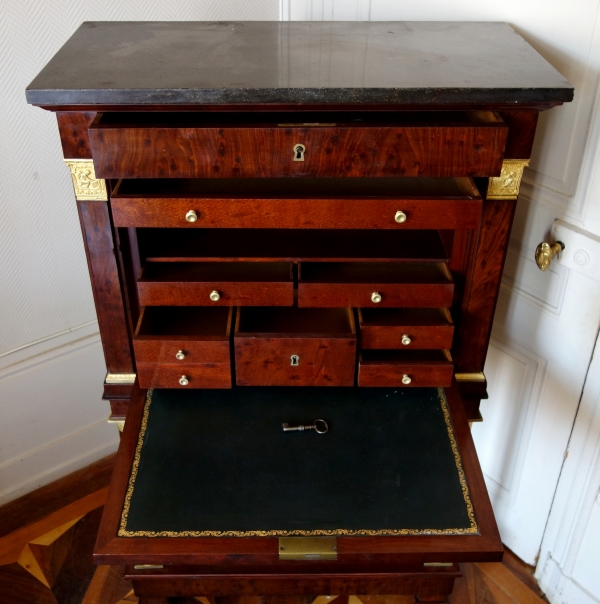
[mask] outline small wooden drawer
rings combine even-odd
[[[111,205],[114,224],[119,227],[228,228],[235,229],[388,229],[401,230],[422,229],[476,229],[480,224],[482,200],[471,178],[449,178],[311,179],[281,179],[140,179],[121,180],[111,195]]]
[[[141,306],[233,306],[237,305],[254,306],[292,306],[294,294],[292,265],[290,263],[274,262],[255,263],[249,262],[147,262],[138,283],[139,298]]]
[[[204,112],[111,112],[97,115],[88,131],[96,177],[107,179],[130,178],[221,178],[310,176],[315,177],[353,177],[418,176],[441,177],[468,176],[499,176],[507,137],[508,127],[499,115],[489,111],[409,112],[375,112],[347,113],[340,122],[331,123],[331,114]]]
[[[230,347],[230,337],[232,325],[233,307],[206,308],[202,307],[145,307],[142,311],[133,340],[134,349],[140,386],[144,388],[228,388],[232,387]]]
[[[393,351],[361,351],[359,358],[358,385],[365,387],[449,387],[452,381],[454,365],[448,350],[412,351],[397,350]]]
[[[236,372],[236,384],[242,386],[354,386],[356,351],[356,333],[352,311],[348,308],[327,309],[271,308],[240,308],[237,315],[234,341]]]
[[[179,366],[202,363],[230,363],[230,338],[232,323],[233,307],[153,307],[149,306],[142,309],[133,341],[136,363],[152,363],[175,364]]]
[[[358,308],[358,314],[360,333],[360,349],[450,349],[452,345],[454,327],[449,310],[445,308],[416,308],[384,309]]]
[[[299,267],[298,298],[298,306],[303,307],[419,307],[450,307],[452,300],[454,287],[450,273],[445,263],[394,262],[380,263],[361,262],[301,263]]]
[[[137,368],[139,383],[142,388],[185,388],[189,389],[200,388],[232,388],[231,363],[199,364],[191,364],[184,366],[173,364],[138,363]]]

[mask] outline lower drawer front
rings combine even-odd
[[[140,387],[145,388],[228,388],[232,388],[231,365],[227,363],[183,364],[178,365],[149,363],[138,363],[137,368]]]
[[[451,385],[453,374],[453,364],[448,351],[428,351],[411,353],[403,351],[363,351],[359,357],[358,385],[365,387],[447,387]]]
[[[308,337],[304,338],[292,337],[242,337],[235,338],[236,384],[240,386],[354,386],[356,346],[356,338]]]

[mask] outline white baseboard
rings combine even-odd
[[[0,506],[71,473],[115,452],[118,446],[117,428],[102,421],[37,449],[16,460],[11,460],[0,467],[0,484],[3,488],[0,492]]]
[[[599,600],[587,591],[572,578],[564,575],[559,565],[553,559],[549,558],[544,568],[541,572],[536,572],[536,578],[541,589],[551,604],[600,604]]]
[[[96,324],[88,324],[80,328],[64,333],[3,356],[0,360],[0,506],[117,451],[119,439],[117,427],[106,423],[109,412],[108,402],[102,400],[103,381],[106,372],[102,350]]]

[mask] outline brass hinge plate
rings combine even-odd
[[[337,539],[334,537],[284,537],[279,539],[279,560],[337,560]]]
[[[457,382],[485,382],[486,380],[485,376],[483,372],[479,372],[475,373],[456,373],[455,378]]]
[[[452,567],[454,563],[450,562],[425,562],[423,565],[426,567]]]
[[[134,384],[136,377],[136,373],[128,374],[115,374],[107,373],[105,380],[105,384]]]

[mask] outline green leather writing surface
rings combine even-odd
[[[478,529],[443,390],[434,389],[338,388],[243,388],[228,390],[149,390],[118,536],[215,536],[478,534]],[[282,424],[310,424],[320,417],[329,423],[329,432],[321,436],[312,431],[283,433]]]

